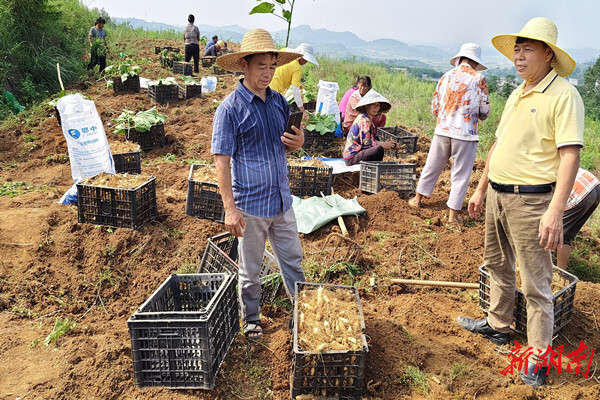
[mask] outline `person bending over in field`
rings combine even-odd
[[[304,107],[303,99],[301,93],[302,66],[309,62],[318,67],[319,64],[314,55],[313,47],[307,43],[303,43],[294,49],[283,49],[283,50],[301,54],[302,56],[299,60],[295,60],[283,66],[278,67],[269,87],[283,95],[285,95],[289,88],[292,92],[295,103],[299,110],[303,112],[303,117],[306,121],[310,117]]]
[[[431,196],[440,175],[451,156],[453,160],[451,172],[451,189],[447,204],[449,211],[449,222],[461,223],[462,219],[459,215],[468,187],[476,154],[478,139],[478,121],[487,119],[490,109],[487,80],[479,71],[487,69],[481,61],[481,47],[473,43],[464,43],[459,52],[449,62],[456,67],[443,75],[439,81],[432,102],[432,110],[437,119],[436,127],[428,156],[416,189],[416,196],[408,202],[413,207],[420,207],[423,196]]]
[[[288,294],[294,298],[296,282],[305,280],[301,264],[302,253],[289,185],[286,151],[293,151],[301,147],[304,141],[303,131],[293,126],[293,132],[284,132],[289,118],[289,107],[285,97],[268,87],[277,68],[299,58],[301,54],[278,50],[268,32],[262,29],[254,29],[244,35],[239,52],[224,55],[215,60],[218,66],[229,71],[245,73],[235,90],[224,99],[217,109],[213,121],[213,131],[211,153],[215,154],[218,184],[225,209],[225,225],[228,231],[239,238],[239,293],[245,337],[256,339],[264,335],[260,320],[260,297],[261,291],[260,274],[266,238],[268,237],[281,271]]]
[[[388,100],[383,96],[372,89],[359,101],[355,109],[359,113],[352,125],[347,136],[346,143],[343,155],[346,165],[350,166],[357,164],[361,161],[382,161],[385,150],[393,149],[396,147],[396,143],[389,141],[379,142],[376,133],[376,128],[372,122],[373,118],[390,111],[391,105]]]
[[[209,49],[208,48],[214,45],[218,42],[218,36],[216,35],[214,35],[211,40],[208,41],[205,46],[204,52],[207,52],[205,51]]]
[[[581,168],[579,168],[572,191],[567,201],[563,217],[563,245],[557,247],[557,266],[562,269],[566,270],[572,249],[572,243],[582,227],[598,206],[600,202],[600,181],[591,173]]]
[[[204,58],[210,56],[215,57],[220,55],[227,50],[227,43],[221,40],[218,41],[207,49],[204,54]]]

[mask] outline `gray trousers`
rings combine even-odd
[[[474,162],[476,157],[477,141],[467,141],[438,135],[434,135],[426,162],[421,174],[416,191],[423,196],[431,196],[438,179],[445,167],[451,157],[453,158],[453,162],[451,170],[451,188],[449,197],[446,205],[451,209],[459,211],[462,209],[464,199],[468,189],[469,180],[471,175]]]
[[[292,207],[285,213],[273,218],[261,218],[242,212],[246,226],[243,232],[243,237],[239,238],[239,275],[238,290],[241,307],[242,319],[250,322],[259,321],[261,288],[260,283],[260,273],[267,236],[281,271],[285,287],[289,296],[293,297],[295,293],[295,282],[300,281],[305,281],[304,273],[301,266],[302,258],[302,253],[294,211]]]

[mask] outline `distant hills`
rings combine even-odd
[[[447,70],[449,66],[448,61],[459,48],[461,44],[456,44],[456,50],[432,46],[412,45],[393,39],[378,39],[367,42],[351,32],[336,32],[325,29],[314,29],[307,25],[301,25],[291,29],[290,35],[291,39],[290,47],[294,47],[303,42],[311,43],[317,53],[336,58],[342,58],[355,57],[359,59],[369,59],[374,61],[395,60],[417,60],[437,70]],[[210,37],[215,34],[224,39],[239,43],[248,29],[235,25],[220,27],[198,24],[201,34]],[[183,27],[154,22],[149,22],[134,18],[112,18],[117,23],[127,23],[134,28],[140,27],[151,30],[172,30],[181,31]],[[498,52],[491,46],[483,46],[483,59],[489,67],[512,67],[512,63]],[[566,49],[578,63],[594,62],[600,55],[600,50],[588,48]],[[281,43],[285,42],[286,30],[271,32],[276,42]]]

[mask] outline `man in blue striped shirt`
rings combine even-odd
[[[215,155],[219,187],[225,210],[225,225],[228,231],[239,238],[239,291],[245,335],[255,340],[263,335],[260,319],[260,273],[267,236],[274,251],[288,294],[293,296],[295,292],[295,282],[305,280],[301,265],[302,254],[289,186],[286,151],[293,151],[302,146],[304,140],[303,131],[293,126],[293,132],[284,132],[289,118],[289,107],[284,97],[268,87],[274,75],[276,68],[298,58],[299,54],[278,51],[269,33],[260,29],[249,31],[243,38],[240,51],[217,58],[217,63],[221,68],[245,74],[235,91],[230,94],[217,109],[213,122],[213,133],[211,151]]]

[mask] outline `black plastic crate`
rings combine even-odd
[[[552,272],[557,273],[565,287],[553,295],[554,313],[554,318],[553,335],[555,335],[570,322],[572,315],[573,305],[578,278],[570,273],[555,266]],[[526,335],[527,331],[527,317],[526,306],[527,302],[525,296],[521,290],[517,289],[515,294],[514,327],[515,331]],[[479,305],[482,310],[486,312],[489,310],[490,302],[490,276],[484,264],[479,267]]]
[[[224,272],[234,274],[237,278],[238,270],[238,239],[234,236],[228,233],[225,233],[209,238],[197,272]],[[279,267],[274,256],[270,252],[265,249],[260,273],[261,289],[260,305],[271,304],[279,293],[283,283]]]
[[[155,54],[157,55],[161,52],[162,48],[161,46],[155,46]]]
[[[392,141],[398,143],[397,147],[398,148],[384,151],[386,156],[397,158],[406,156],[415,153],[417,150],[417,142],[418,136],[400,127],[396,126],[392,127],[377,128],[377,135],[381,141]]]
[[[377,193],[383,190],[392,190],[401,193],[414,193],[416,188],[416,165],[407,163],[376,161],[360,161],[360,183],[359,187],[361,191],[372,193]]]
[[[173,63],[172,70],[173,74],[181,74],[187,76],[191,76],[193,72],[193,64],[189,62],[175,61]]]
[[[140,93],[140,79],[138,75],[134,76],[129,76],[123,83],[121,75],[117,75],[112,77],[113,83],[113,90],[115,94],[122,93]]]
[[[142,150],[147,151],[152,149],[156,147],[163,147],[166,145],[166,141],[164,127],[164,123],[153,125],[148,132],[138,132],[134,129],[129,130],[126,135],[128,140],[132,141],[139,144]]]
[[[190,216],[202,219],[206,219],[221,223],[224,223],[225,211],[221,195],[217,184],[197,181],[193,179],[194,171],[199,168],[209,166],[205,164],[195,164],[190,166],[190,170],[188,178],[188,191],[186,201],[186,214]]]
[[[183,99],[188,99],[196,97],[201,97],[202,91],[202,86],[200,85],[190,85],[184,84],[179,86],[179,97]]]
[[[334,143],[335,133],[333,132],[328,132],[322,135],[316,131],[310,131],[305,128],[303,130],[305,139],[302,148],[306,150],[325,150],[331,147]]]
[[[236,291],[236,281],[232,275],[224,274],[172,274],[127,321],[131,339],[135,387],[163,386],[176,389],[212,389],[215,385],[216,376],[225,357],[239,329],[239,315]]]
[[[224,75],[229,73],[230,72],[216,65],[213,65],[213,74],[218,75]]]
[[[325,195],[330,195],[331,191],[333,174],[332,175],[333,167],[323,167],[288,165],[289,184],[290,186],[291,194],[299,197],[306,196],[320,196],[322,192]]]
[[[179,100],[179,86],[175,84],[169,84],[165,85],[148,85],[148,95],[154,102],[159,103],[166,103],[175,102]]]
[[[294,302],[293,329],[293,358],[291,382],[291,394],[292,400],[301,395],[311,395],[320,398],[350,399],[361,400],[365,384],[365,367],[368,350],[368,345],[364,333],[362,337],[362,350],[354,351],[350,350],[314,352],[304,351],[299,344],[298,331],[298,303],[297,298]],[[355,294],[360,316],[362,332],[365,330],[364,319],[359,295],[356,287],[337,285],[296,282],[296,296],[300,293],[303,288],[311,286],[316,287],[322,286],[350,290]]]
[[[314,113],[316,110],[316,100],[312,100],[303,104],[305,110]]]
[[[138,151],[136,152],[122,153],[116,154],[112,154],[115,166],[115,173],[134,173],[141,174],[141,161],[140,152]]]
[[[202,60],[202,67],[210,67],[216,62],[216,58],[218,57],[210,56],[205,56],[207,57],[202,57],[201,62]]]
[[[166,55],[162,55],[162,53],[159,57],[160,65],[163,67],[167,68],[171,68],[172,66],[172,59],[168,54]]]
[[[80,223],[91,223],[97,225],[103,225],[115,227],[123,227],[137,229],[141,228],[145,223],[155,219],[158,215],[156,201],[155,178],[151,177],[147,182],[134,189],[126,189],[95,186],[81,183],[77,183],[78,219]]]

